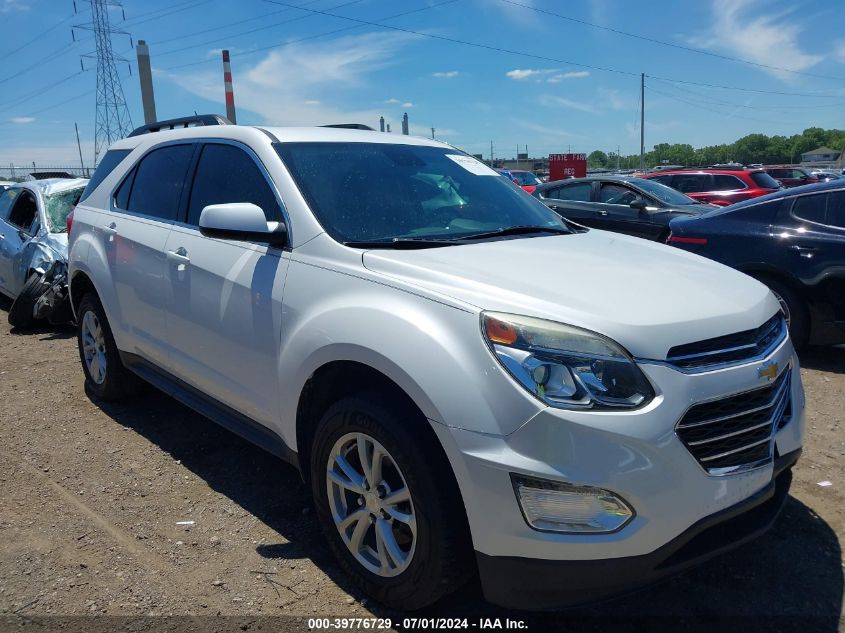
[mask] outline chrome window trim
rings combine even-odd
[[[746,365],[755,363],[765,359],[773,353],[788,340],[788,329],[784,320],[780,327],[781,331],[777,338],[764,350],[752,357],[740,359],[698,367],[685,368],[677,366],[672,362],[668,360],[649,359],[634,357],[636,363],[666,366],[685,374],[698,374]],[[715,355],[744,347],[743,345],[738,348],[728,348],[707,352],[706,355]],[[674,357],[677,358],[686,358],[684,357]]]

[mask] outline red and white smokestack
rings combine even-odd
[[[231,70],[229,50],[223,50],[222,52],[224,72],[224,85],[225,91],[226,113],[227,118],[233,123],[236,123],[236,118]]]

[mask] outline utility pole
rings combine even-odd
[[[644,136],[644,86],[645,88],[644,79],[645,75],[641,72],[641,124],[640,147],[640,168],[642,171],[645,167],[644,162],[645,147]]]
[[[620,169],[620,147],[621,146],[617,145],[617,151],[616,155],[617,161],[617,171],[621,170]]]
[[[85,177],[87,176],[85,169],[84,163],[81,150],[81,146],[77,122],[74,123],[75,129],[77,142],[79,154],[81,169],[81,175]]]
[[[93,31],[95,40],[96,78],[95,151],[94,158],[95,164],[102,151],[113,142],[127,136],[133,127],[116,64],[128,61],[115,54],[112,49],[112,35],[129,33],[111,28],[108,11],[109,7],[123,7],[117,0],[90,0],[92,18],[90,23],[74,26],[78,28]],[[81,57],[91,57],[90,53]]]
[[[493,141],[491,139],[490,144],[490,166],[493,167],[494,161]]]
[[[434,139],[435,139],[435,128],[433,127],[431,127],[431,138]]]

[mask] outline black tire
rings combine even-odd
[[[311,452],[311,482],[317,516],[333,553],[343,569],[364,592],[386,606],[402,610],[416,610],[431,604],[461,586],[472,573],[472,546],[463,506],[452,471],[440,447],[421,425],[427,423],[416,410],[375,393],[342,399],[330,407],[323,416],[316,429]],[[407,568],[396,576],[385,578],[369,570],[354,557],[342,539],[332,517],[327,490],[327,468],[331,451],[337,441],[346,433],[366,433],[381,444],[401,471],[412,499],[417,531],[415,548]]]
[[[39,297],[49,288],[49,284],[44,283],[41,275],[37,273],[32,273],[27,280],[18,296],[14,301],[8,313],[8,320],[10,325],[15,328],[22,329],[29,329],[41,321],[34,317],[34,307]]]
[[[778,280],[764,277],[759,280],[768,286],[782,304],[788,314],[790,337],[796,350],[804,348],[808,343],[810,331],[810,320],[808,306],[801,296],[794,289]]]
[[[77,310],[77,335],[80,358],[86,381],[86,388],[97,397],[105,401],[115,401],[137,393],[143,385],[142,380],[125,367],[121,360],[112,335],[105,313],[97,295],[90,291],[82,299]],[[105,357],[105,371],[103,380],[99,381],[92,377],[87,364],[83,342],[83,332],[86,316],[89,312],[93,314],[101,328],[103,340],[102,350]]]

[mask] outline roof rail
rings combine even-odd
[[[356,123],[343,123],[339,124],[331,124],[319,126],[321,127],[332,128],[351,129],[371,131],[375,131],[373,128],[364,124]]]
[[[210,114],[205,114],[171,119],[160,121],[142,126],[137,128],[130,133],[128,137],[136,136],[147,133],[151,133],[169,129],[186,128],[196,126],[227,125],[233,125],[231,121],[222,115]]]

